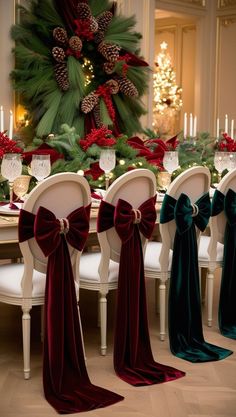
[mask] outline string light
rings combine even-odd
[[[88,58],[84,58],[84,60],[82,66],[84,74],[85,80],[84,85],[85,83],[85,86],[89,85],[94,77],[94,69],[92,63]]]
[[[121,165],[125,165],[125,161],[122,159],[120,160],[119,161],[120,166]]]

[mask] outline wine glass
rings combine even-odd
[[[103,149],[100,154],[99,165],[99,166],[105,173],[105,178],[106,190],[108,189],[109,183],[109,174],[112,169],[114,169],[114,168],[116,164],[116,159],[115,150],[113,149]]]
[[[179,162],[178,151],[165,151],[165,153],[163,159],[163,166],[168,173],[170,174],[170,178],[169,183],[171,180],[171,176],[174,171],[179,167]]]
[[[32,154],[31,169],[31,173],[37,180],[39,182],[41,181],[49,175],[51,171],[51,168],[50,155],[46,154],[34,154],[33,156]]]
[[[228,152],[216,151],[214,157],[214,165],[216,169],[218,172],[218,180],[220,181],[222,176],[222,172],[226,169],[228,168],[229,161]]]
[[[7,153],[3,155],[1,166],[1,172],[2,176],[9,180],[9,184],[10,196],[9,208],[13,208],[13,184],[15,179],[21,174],[22,170],[22,164],[21,155],[17,153]]]
[[[27,193],[28,190],[31,177],[28,175],[21,175],[15,179],[13,185],[13,191],[16,196],[21,200],[23,196]]]

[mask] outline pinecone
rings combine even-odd
[[[81,2],[79,2],[77,6],[77,10],[79,19],[85,20],[86,19],[90,19],[92,17],[91,14],[90,8],[87,3]]]
[[[113,79],[109,79],[111,80],[108,80],[105,84],[110,87],[110,93],[113,94],[117,94],[119,90],[119,85],[117,81]]]
[[[81,51],[82,47],[82,43],[81,39],[77,36],[72,36],[69,40],[69,46],[73,51],[78,52],[76,51]]]
[[[91,17],[89,21],[90,23],[90,28],[91,32],[95,33],[96,31],[97,33],[98,28],[98,24],[95,18],[93,17]]]
[[[69,80],[68,75],[67,64],[64,62],[60,62],[62,63],[56,63],[54,66],[54,71],[56,80],[58,84],[58,85],[62,91],[67,91],[69,88]]]
[[[99,44],[99,43],[103,41],[104,37],[104,33],[105,32],[101,31],[98,30],[94,35],[94,39],[95,43]]]
[[[103,42],[101,42],[98,46],[98,50],[108,61],[113,62],[117,61],[117,60],[119,56],[119,52],[121,48],[118,46],[117,45]]]
[[[98,26],[98,30],[105,32],[113,17],[113,14],[109,11],[104,11],[103,13],[98,16],[96,20],[97,20]]]
[[[94,106],[98,103],[99,99],[98,95],[93,92],[92,92],[86,96],[82,101],[81,106],[81,111],[84,113],[89,113],[92,109],[93,111]]]
[[[65,60],[65,56],[66,56],[64,51],[63,48],[59,47],[55,46],[57,47],[53,47],[52,52],[53,58],[58,62],[63,62],[64,58]]]
[[[55,27],[53,31],[53,36],[56,42],[57,42],[62,45],[66,45],[66,44],[68,40],[67,34],[66,30],[61,27]]]
[[[112,62],[105,62],[103,65],[104,70],[106,74],[112,74],[115,66],[116,65]]]
[[[94,117],[97,128],[103,127],[102,126],[102,124],[100,116],[100,108],[99,104],[97,104],[94,106],[93,113]]]
[[[130,97],[137,97],[138,95],[138,91],[134,84],[126,77],[119,76],[115,78],[118,83],[119,87],[119,91],[126,95]]]

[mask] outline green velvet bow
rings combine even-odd
[[[174,241],[172,265],[169,295],[169,330],[170,348],[173,354],[183,359],[193,362],[203,362],[223,359],[233,352],[208,343],[204,341],[202,326],[198,263],[198,252],[196,231],[196,227],[203,231],[206,227],[209,220],[211,207],[209,193],[206,193],[193,204],[187,195],[182,193],[177,201],[166,193],[161,210],[160,222],[165,223],[175,219],[176,225],[176,232]]]
[[[212,203],[212,217],[224,211],[227,220],[226,223],[224,238],[224,246],[223,263],[221,283],[218,314],[219,327],[222,334],[227,337],[234,339],[236,339],[236,260],[236,193],[231,189],[229,189],[225,196],[218,190],[215,191]]]

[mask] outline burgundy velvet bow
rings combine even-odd
[[[112,392],[94,385],[90,382],[85,365],[82,341],[73,274],[67,242],[73,247],[81,251],[85,244],[89,229],[90,205],[76,210],[63,219],[57,219],[53,213],[44,207],[40,207],[34,219],[34,215],[23,210],[20,221],[20,236],[29,238],[33,236],[32,230],[34,221],[34,236],[44,255],[48,257],[45,297],[44,348],[43,367],[43,380],[45,397],[58,413],[73,413],[85,411],[107,406],[123,399],[124,398]],[[26,233],[22,232],[22,227],[27,224],[28,219],[31,227],[26,227]]]
[[[155,205],[156,197],[152,197],[146,201],[137,209],[133,209],[129,203],[123,200],[119,200],[116,207],[104,201],[101,202],[98,221],[98,231],[102,232],[114,226],[122,242],[120,257],[116,313],[115,333],[114,342],[114,367],[117,374],[120,378],[132,385],[138,386],[143,385],[147,385],[169,381],[184,376],[184,373],[171,367],[159,364],[154,361],[150,344],[147,315],[145,282],[144,277],[143,252],[140,236],[140,231],[146,238],[150,238],[155,224],[156,214]]]

